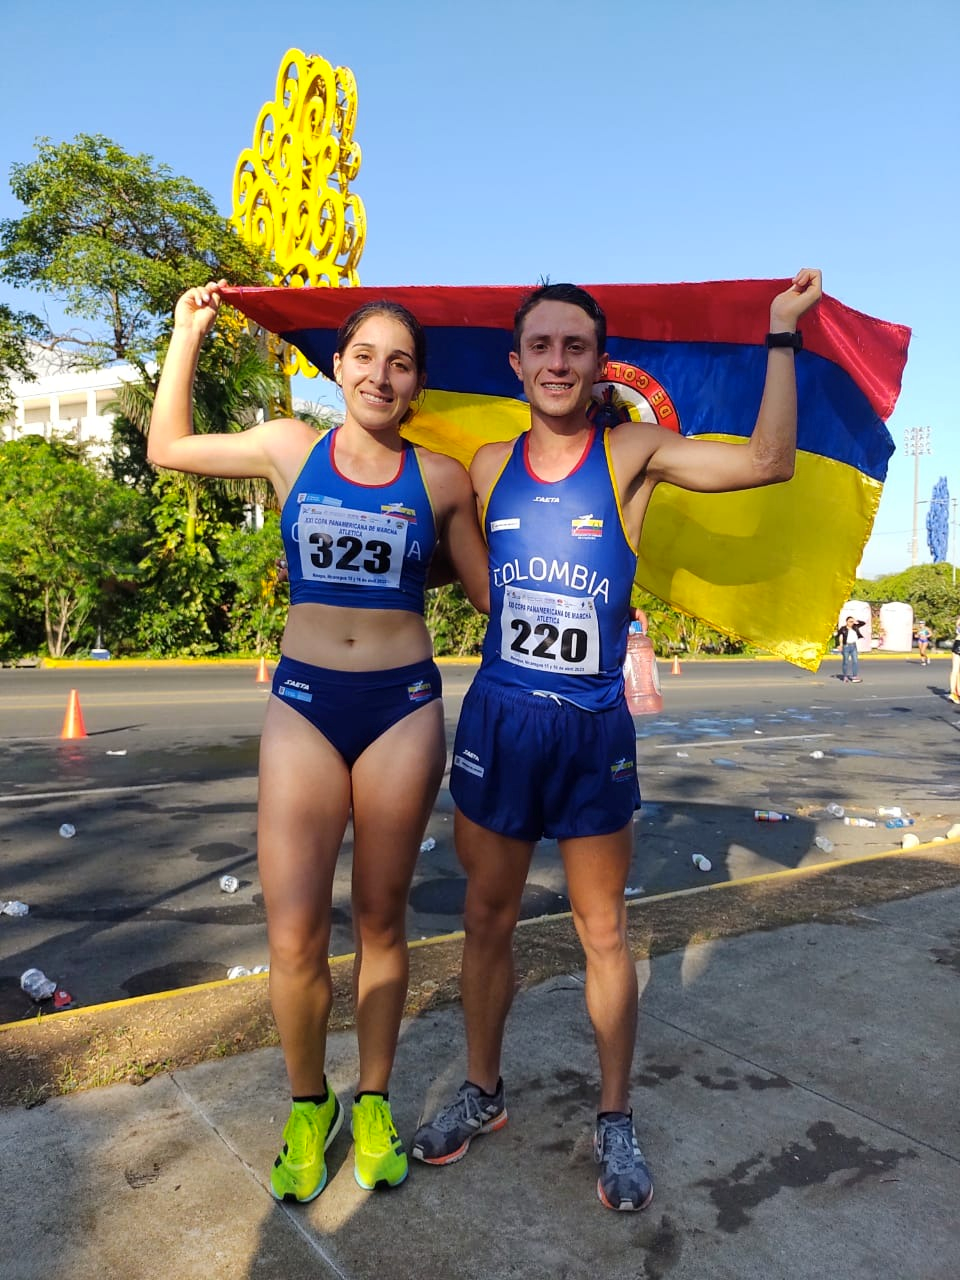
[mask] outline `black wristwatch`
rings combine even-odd
[[[789,348],[795,351],[800,351],[803,347],[802,335],[800,331],[791,332],[771,332],[766,335],[765,344],[768,349],[777,348]]]

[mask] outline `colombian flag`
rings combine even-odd
[[[659,484],[646,515],[637,566],[637,583],[682,611],[814,671],[827,650],[875,517],[893,443],[884,424],[897,402],[910,334],[908,328],[863,315],[827,295],[801,322],[805,348],[796,355],[799,412],[797,470],[789,483],[730,494],[698,494]],[[599,424],[649,420],[689,437],[734,441],[749,437],[759,409],[767,357],[764,342],[771,301],[790,281],[759,280],[686,284],[586,286],[608,315],[608,358],[591,413]],[[227,288],[222,297],[259,325],[294,345],[325,374],[331,377],[337,327],[358,305],[385,297],[409,307],[427,331],[427,391],[422,407],[403,433],[416,442],[468,463],[480,443],[514,437],[529,426],[520,383],[508,364],[514,313],[531,287],[405,287],[384,288]]]

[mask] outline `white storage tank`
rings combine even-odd
[[[839,615],[837,627],[844,625],[846,618],[852,616],[855,620],[864,624],[858,643],[858,652],[869,652],[872,647],[872,619],[870,603],[853,600],[847,602],[842,608]]]
[[[881,647],[884,651],[899,652],[911,652],[913,645],[913,629],[914,613],[911,605],[903,602],[889,602],[882,605],[879,612],[881,635]]]

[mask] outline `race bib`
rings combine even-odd
[[[298,515],[297,534],[303,579],[317,582],[398,588],[406,544],[408,522],[400,517],[323,505],[302,504]]]
[[[579,598],[505,587],[501,615],[501,659],[515,665],[530,669],[576,675],[595,675],[600,669],[599,627],[593,597]]]

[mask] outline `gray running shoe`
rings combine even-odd
[[[433,1120],[420,1126],[414,1136],[411,1153],[414,1158],[433,1165],[444,1165],[460,1161],[466,1154],[471,1140],[478,1135],[501,1129],[507,1122],[508,1116],[504,1103],[503,1081],[499,1079],[496,1091],[492,1096],[484,1093],[476,1085],[466,1081],[460,1088],[454,1101],[439,1111]]]
[[[594,1143],[594,1154],[601,1171],[597,1184],[597,1196],[607,1208],[623,1211],[642,1210],[649,1205],[653,1197],[652,1179],[634,1132],[632,1116],[616,1113],[609,1113],[598,1119]]]

